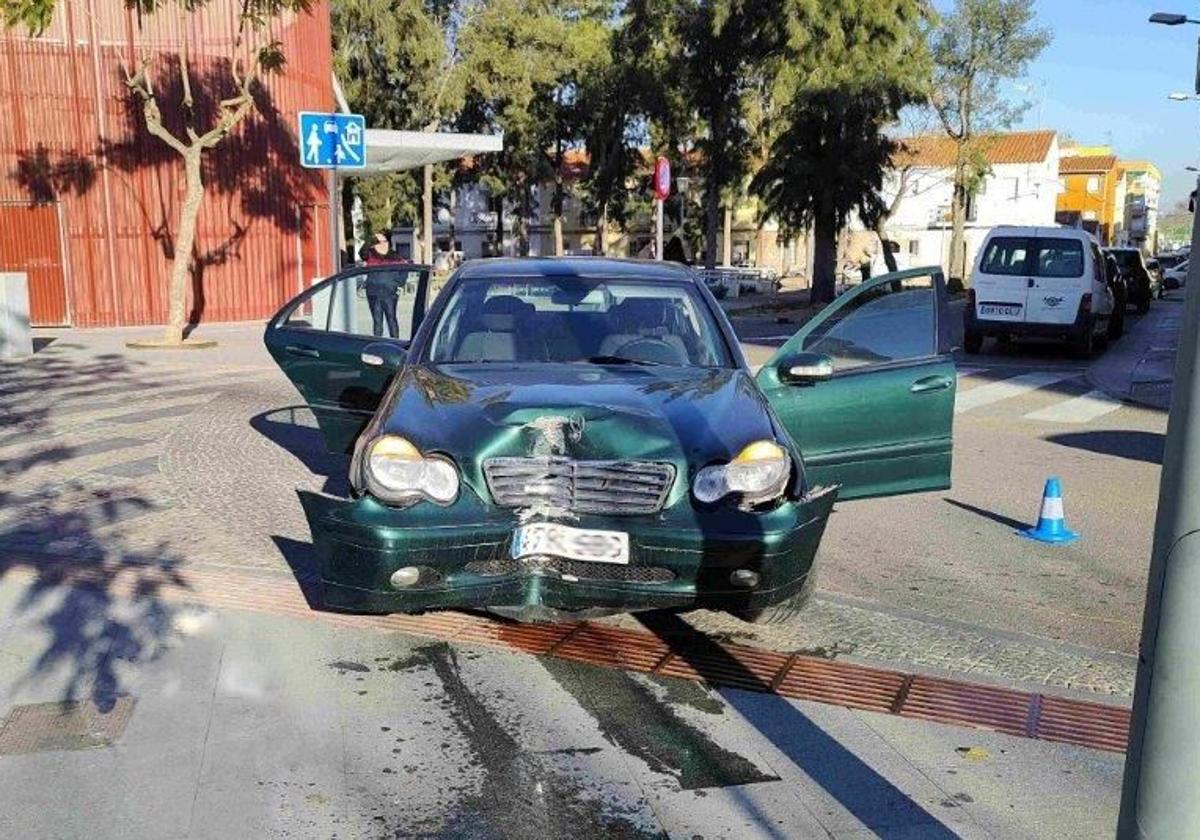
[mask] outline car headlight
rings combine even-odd
[[[693,492],[697,500],[703,503],[713,503],[730,494],[740,494],[743,503],[750,506],[757,505],[778,498],[785,491],[791,468],[791,460],[787,452],[775,442],[764,440],[748,444],[730,463],[707,466],[698,472],[693,483]]]
[[[364,472],[368,491],[382,501],[394,504],[411,503],[423,498],[445,506],[453,502],[459,491],[458,469],[447,459],[437,456],[425,456],[407,439],[393,435],[383,435],[369,445],[366,455]]]

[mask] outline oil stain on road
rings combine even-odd
[[[668,685],[676,681],[661,680],[666,687],[668,702],[661,702],[651,689],[626,672],[595,667],[559,659],[543,659],[542,664],[561,687],[573,696],[596,721],[606,739],[619,748],[642,759],[652,770],[673,776],[683,790],[733,786],[768,781],[778,781],[779,777],[765,773],[748,759],[716,743],[702,730],[686,720],[672,708],[671,700],[710,714],[723,712],[723,705],[697,684]]]

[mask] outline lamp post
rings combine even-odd
[[[1185,289],[1185,307],[1176,361],[1146,599],[1117,837],[1121,840],[1158,840],[1194,836],[1200,823],[1200,799],[1194,795],[1200,787],[1200,726],[1196,726],[1196,709],[1200,699],[1200,659],[1195,652],[1195,640],[1200,637],[1200,416],[1200,378],[1200,342],[1200,295],[1194,288],[1200,281],[1200,269],[1192,265]],[[1149,21],[1170,26],[1199,22],[1181,14],[1155,13]],[[1200,214],[1193,214],[1192,247],[1200,246]]]

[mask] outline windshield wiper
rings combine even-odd
[[[606,365],[616,365],[627,364],[645,366],[663,366],[665,363],[648,360],[612,355],[596,355],[585,359],[586,363]]]

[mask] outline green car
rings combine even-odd
[[[323,280],[289,303],[268,323],[264,343],[306,400],[331,450],[350,453],[351,499],[303,493],[328,607],[352,611],[410,612],[444,608],[480,608],[525,620],[668,608],[719,608],[751,621],[783,620],[796,612],[811,592],[815,556],[834,501],[942,489],[950,485],[955,374],[943,277],[936,267],[884,274],[847,292],[805,324],[755,375],[749,371],[731,326],[710,292],[691,269],[669,263],[590,258],[473,260],[458,270],[429,305],[430,271],[418,265],[360,267]]]

